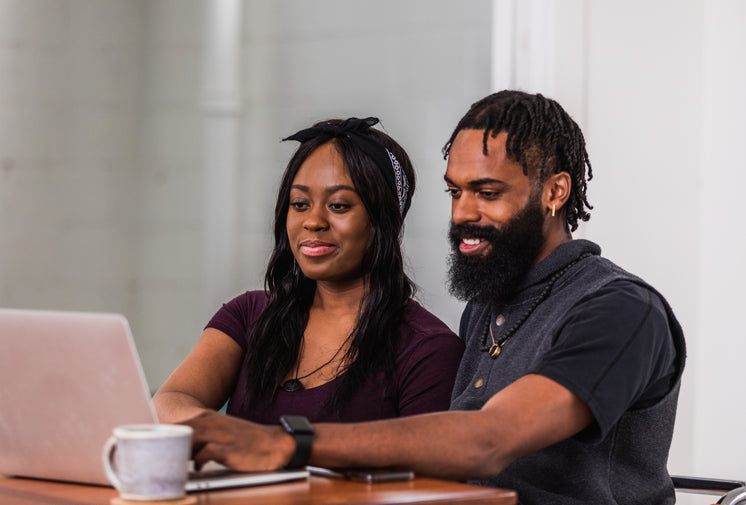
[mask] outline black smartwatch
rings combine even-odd
[[[282,426],[290,435],[294,437],[296,444],[296,449],[294,454],[290,461],[285,467],[285,469],[296,469],[306,466],[310,457],[314,431],[306,417],[300,416],[281,416],[280,421]]]

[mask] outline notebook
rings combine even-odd
[[[0,474],[110,486],[104,472],[101,455],[102,447],[116,425],[157,422],[146,381],[127,320],[120,314],[9,309],[0,309]],[[263,484],[306,478],[307,470],[240,473],[221,471],[194,475],[187,484],[188,491]]]

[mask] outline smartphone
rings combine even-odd
[[[350,469],[345,472],[346,477],[350,480],[372,483],[413,480],[414,476],[414,472],[403,469],[384,468],[380,469]]]
[[[307,468],[311,475],[351,480],[369,483],[387,482],[412,480],[415,476],[414,472],[405,469],[389,468],[328,468],[309,466]]]

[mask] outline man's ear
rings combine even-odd
[[[548,178],[544,185],[542,196],[542,204],[546,213],[554,215],[562,209],[569,198],[572,185],[571,176],[565,171],[555,174]]]

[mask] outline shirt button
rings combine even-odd
[[[484,384],[484,380],[481,376],[479,379],[478,377],[474,383],[474,388],[481,388]]]
[[[504,315],[500,314],[501,315],[498,315],[495,321],[495,322],[498,327],[503,325],[505,323],[505,319]]]

